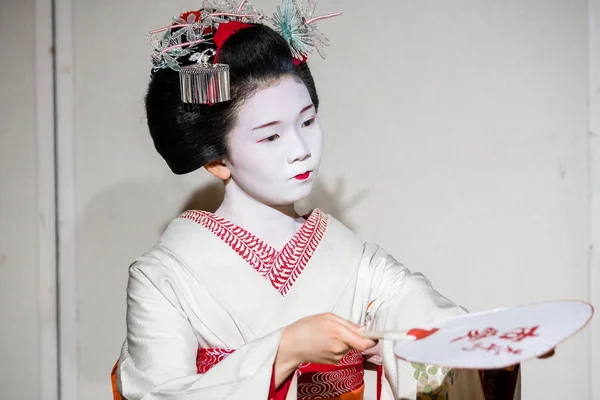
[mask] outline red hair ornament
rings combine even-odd
[[[231,21],[229,22],[220,24],[213,38],[215,44],[217,49],[217,53],[215,56],[215,60],[219,59],[218,58],[218,52],[225,42],[230,37],[234,34],[239,32],[242,29],[253,26],[250,24],[244,23],[237,21]],[[302,54],[302,60],[294,57],[293,61],[295,65],[299,65],[301,63],[306,61],[308,59]]]

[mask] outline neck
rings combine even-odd
[[[303,221],[295,210],[294,204],[275,206],[265,204],[250,196],[236,184],[235,180],[231,180],[226,184],[224,198],[222,203],[215,213],[250,232],[278,250],[283,247],[302,225]]]

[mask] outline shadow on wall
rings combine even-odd
[[[99,193],[87,202],[77,226],[77,262],[78,363],[80,378],[88,382],[85,386],[88,390],[94,389],[94,393],[81,393],[83,397],[94,400],[111,396],[110,372],[119,355],[125,334],[126,290],[129,264],[153,245],[169,222],[185,209],[199,209],[214,212],[222,201],[224,190],[222,183],[216,180],[207,182],[202,176],[186,179],[170,176],[160,180],[122,182]],[[368,194],[366,189],[354,194],[345,193],[344,178],[338,177],[331,186],[325,178],[318,180],[311,195],[298,205],[298,211],[305,212],[317,207],[332,215],[352,229],[353,225],[347,212],[362,202]],[[195,191],[189,185],[199,181],[206,183]]]
[[[189,210],[201,210],[214,213],[220,205],[224,196],[224,186],[220,181],[215,181],[196,190],[188,199],[180,211],[183,212]]]
[[[299,206],[307,211],[314,208],[318,208],[333,216],[351,230],[357,229],[351,219],[351,210],[364,201],[368,196],[369,190],[364,188],[354,193],[346,193],[346,182],[344,177],[338,175],[332,184],[327,182],[323,179],[318,179],[312,192]]]
[[[182,178],[169,175],[156,179],[122,181],[112,186],[106,187],[86,202],[77,222],[77,322],[78,372],[80,381],[87,383],[80,387],[80,397],[89,400],[112,398],[110,372],[119,355],[125,337],[126,291],[128,280],[128,268],[131,262],[148,250],[155,244],[167,222],[176,217],[182,204],[193,189],[193,185],[206,180],[201,172],[196,176]]]

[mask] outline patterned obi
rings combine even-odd
[[[360,351],[354,350],[346,354],[339,363],[334,365],[306,363],[301,364],[297,371],[298,380],[297,393],[299,400],[329,399],[362,398],[362,389],[364,385],[364,376],[363,357]],[[203,348],[198,351],[197,358],[197,370],[199,374],[205,373],[234,351],[230,349]],[[350,393],[360,390],[360,398],[354,395]]]

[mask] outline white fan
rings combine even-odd
[[[504,308],[483,312],[468,314],[446,320],[425,329],[414,329],[403,332],[365,332],[365,336],[373,338],[399,340],[394,349],[397,357],[411,362],[465,369],[498,369],[521,363],[526,360],[542,356],[585,327],[592,318],[593,308],[590,304],[580,301],[552,301],[516,307]]]

